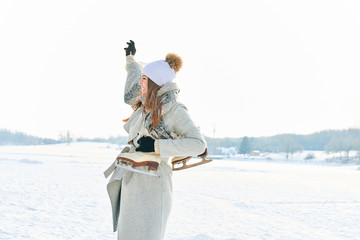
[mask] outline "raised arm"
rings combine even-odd
[[[126,44],[128,44],[128,48],[124,48],[126,53],[126,64],[125,68],[127,71],[127,75],[124,92],[124,102],[129,105],[133,107],[140,101],[140,94],[139,89],[140,91],[141,87],[139,83],[141,79],[141,73],[142,69],[139,63],[136,62],[134,58],[135,52],[136,54],[135,43],[131,40]]]

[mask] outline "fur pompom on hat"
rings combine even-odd
[[[149,63],[143,68],[142,73],[144,74],[159,86],[162,86],[168,83],[172,82],[175,77],[177,72],[181,69],[183,62],[180,56],[177,55],[173,53],[168,53],[165,59],[166,60],[161,60]]]
[[[170,67],[174,69],[175,73],[179,72],[183,64],[181,57],[174,53],[168,53],[165,59],[165,60],[169,65]]]

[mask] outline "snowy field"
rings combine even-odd
[[[171,240],[256,239],[310,240],[315,239],[321,240],[360,239],[360,171],[356,165],[338,166],[323,164],[307,164],[252,160],[216,160],[209,164],[191,169],[173,173],[174,191],[174,202],[165,239]],[[110,205],[106,190],[107,179],[103,177],[103,172],[111,163],[120,150],[116,146],[102,143],[73,143],[68,146],[64,144],[41,146],[0,146],[0,239],[42,239],[46,240],[57,239],[116,239],[116,233],[112,233],[112,223]]]

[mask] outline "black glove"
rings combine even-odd
[[[149,137],[145,137],[143,136],[136,142],[140,145],[138,146],[140,147],[136,148],[136,151],[147,152],[154,152],[154,144],[155,140],[152,138],[148,136]]]
[[[130,40],[130,42],[127,42],[128,46],[129,47],[125,48],[124,49],[126,53],[126,56],[130,55],[130,53],[133,55],[135,55],[136,51],[135,45],[134,41]]]

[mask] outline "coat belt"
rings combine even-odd
[[[105,178],[109,178],[107,177],[111,175],[111,174],[116,168],[115,164],[116,160],[115,160],[112,165],[105,170],[104,173]]]

